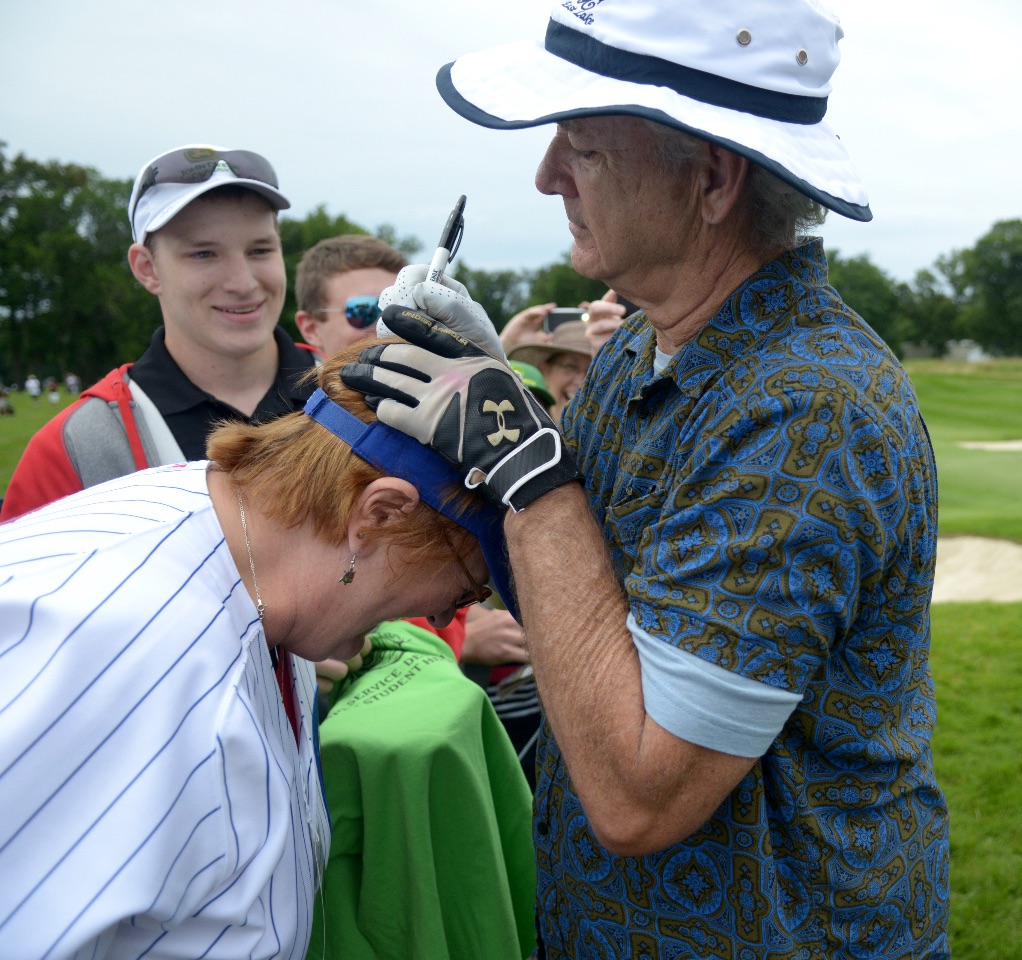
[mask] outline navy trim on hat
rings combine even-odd
[[[448,106],[464,118],[477,125],[493,129],[523,129],[548,124],[555,124],[566,120],[609,115],[628,115],[657,122],[719,145],[758,164],[780,179],[834,212],[853,220],[867,222],[874,218],[868,205],[856,204],[830,194],[797,177],[779,163],[743,145],[686,124],[662,111],[630,104],[619,104],[561,111],[527,120],[505,120],[483,111],[460,93],[452,81],[453,62],[441,67],[436,78],[437,90]]]
[[[683,96],[709,104],[783,122],[814,125],[824,119],[829,98],[807,96],[771,91],[652,56],[626,51],[605,43],[590,35],[551,19],[548,24],[544,46],[548,52],[581,68],[610,78],[639,84],[666,87]]]
[[[508,610],[519,620],[517,604],[511,585],[510,573],[503,531],[504,510],[488,505],[475,509],[459,509],[450,499],[451,487],[464,488],[463,478],[449,463],[433,450],[411,437],[380,422],[365,423],[346,411],[320,388],[311,395],[304,408],[305,414],[347,443],[358,457],[387,474],[405,480],[414,486],[423,502],[475,535],[481,546],[493,581]]]

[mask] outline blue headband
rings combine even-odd
[[[510,580],[510,574],[503,532],[503,510],[487,504],[477,508],[460,508],[451,498],[451,490],[465,488],[461,475],[437,453],[413,438],[380,422],[365,423],[342,408],[321,389],[316,389],[304,407],[304,413],[349,445],[357,456],[388,475],[397,477],[413,485],[423,502],[472,533],[479,541],[495,584],[507,608],[517,619],[518,614]]]

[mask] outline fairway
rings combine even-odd
[[[1003,360],[983,363],[915,362],[906,365],[918,396],[920,407],[932,440],[938,468],[939,504],[939,531],[942,536],[968,534],[1009,539],[1022,542],[1022,450],[985,450],[961,446],[969,442],[1022,440],[1022,360]]]
[[[1022,603],[948,603],[933,606],[931,664],[937,695],[938,717],[933,743],[936,774],[948,801],[951,818],[951,939],[954,960],[1017,960],[1022,954],[1022,759],[1018,748],[1022,737],[1022,707],[1018,679],[1022,672]]]

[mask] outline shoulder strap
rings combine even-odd
[[[141,407],[136,405],[128,375],[131,364],[124,364],[83,393],[83,401],[64,422],[63,438],[68,457],[86,488],[151,466],[185,459],[171,436],[178,455],[160,458],[161,447],[152,437]],[[143,394],[147,411],[151,407],[150,419],[169,435],[169,430],[150,399]]]
[[[150,465],[159,465],[183,462],[187,459],[163,417],[154,403],[142,389],[138,383],[128,377],[128,386],[135,405],[134,413],[140,429],[144,427],[148,430],[149,443],[145,444]],[[154,450],[150,451],[150,443]]]
[[[106,402],[94,396],[85,399],[66,420],[63,427],[63,441],[68,456],[81,481],[84,489],[114,478],[132,473],[140,469],[120,416],[116,402]],[[147,465],[143,460],[141,469]]]

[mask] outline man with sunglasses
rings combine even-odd
[[[361,339],[375,335],[375,325],[380,314],[378,302],[381,292],[394,283],[398,272],[408,264],[403,254],[377,238],[366,235],[348,234],[322,240],[304,254],[297,268],[295,287],[297,306],[295,322],[306,343],[319,355],[328,356]]]
[[[394,284],[399,271],[408,264],[401,252],[375,237],[362,234],[345,234],[322,240],[305,252],[296,270],[295,291],[297,306],[295,322],[306,344],[318,358],[325,358],[353,343],[376,335],[376,323],[380,315],[379,297],[383,290]],[[410,618],[411,622],[440,636],[459,658],[465,640],[466,620],[464,609],[447,627],[435,628],[424,618]],[[332,659],[316,664],[323,693],[328,693],[335,681],[347,673],[350,665]]]
[[[134,241],[128,249],[129,266],[139,283],[159,299],[163,321],[142,357],[111,372],[33,436],[17,466],[4,500],[0,520],[13,517],[80,490],[149,466],[203,458],[210,427],[222,420],[262,421],[302,408],[310,389],[297,382],[314,361],[278,325],[287,285],[277,223],[277,212],[289,207],[270,162],[254,152],[203,146],[188,146],[165,152],[145,165],[136,178],[127,208]]]

